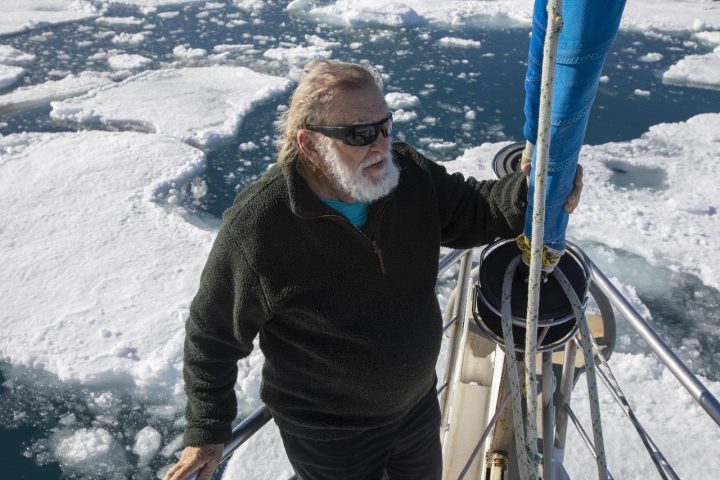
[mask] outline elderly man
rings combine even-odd
[[[208,479],[218,464],[223,443],[229,439],[236,411],[235,386],[238,360],[250,354],[256,335],[265,357],[261,395],[278,426],[290,462],[301,480],[439,479],[442,471],[435,366],[441,342],[442,319],[435,292],[440,245],[462,249],[486,243],[497,237],[513,237],[522,230],[525,210],[526,182],[520,172],[496,181],[481,182],[448,172],[404,143],[391,144],[392,116],[385,101],[379,76],[366,66],[333,61],[317,61],[309,64],[286,113],[284,137],[276,166],[239,195],[227,211],[204,270],[186,327],[184,374],[188,400],[184,450],[178,463],[168,471],[165,480],[177,480],[201,466],[201,478]],[[574,208],[579,192],[573,193],[569,206]]]

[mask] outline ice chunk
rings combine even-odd
[[[140,463],[146,463],[150,461],[158,451],[160,447],[162,438],[161,434],[156,430],[148,425],[137,433],[135,443],[133,448],[133,452],[140,457]]]
[[[142,19],[135,17],[100,17],[95,20],[98,24],[109,25],[140,25],[143,23]]]
[[[23,68],[19,67],[0,64],[0,88],[5,88],[11,86],[17,82],[24,75],[25,71]]]
[[[638,60],[648,63],[656,62],[662,60],[663,56],[662,54],[655,52],[651,52],[641,56]]]
[[[205,145],[229,139],[237,130],[244,116],[258,103],[283,93],[290,85],[287,79],[258,73],[244,67],[215,66],[216,67],[172,69],[145,72],[117,84],[109,85],[91,92],[85,96],[53,104],[51,115],[55,118],[83,123],[128,124],[154,132],[171,135],[184,140]]]
[[[478,41],[469,39],[465,39],[454,37],[443,37],[437,41],[439,46],[446,47],[474,48],[480,48],[482,44]]]
[[[205,50],[200,48],[190,48],[185,45],[178,45],[173,50],[173,55],[178,58],[185,59],[196,59],[205,57],[209,53]]]
[[[390,109],[396,109],[414,107],[420,104],[420,99],[416,96],[411,94],[400,92],[390,92],[385,95],[385,99]]]
[[[712,52],[702,55],[690,55],[680,60],[663,73],[663,83],[679,85],[684,85],[712,89],[720,89],[720,45]]]
[[[51,440],[54,445],[54,452],[64,470],[75,473],[98,474],[108,473],[110,469],[116,469],[125,462],[123,458],[123,450],[116,439],[104,428],[92,429],[82,428],[68,436],[66,432],[55,433]]]
[[[141,55],[135,54],[119,54],[117,55],[113,55],[108,58],[108,65],[114,70],[136,70],[141,69],[152,63],[152,60]]]
[[[313,45],[307,46],[281,47],[269,49],[262,54],[267,58],[283,61],[292,66],[302,66],[309,61],[313,59],[327,59],[332,57],[332,51],[321,46]]]
[[[720,45],[720,31],[704,31],[702,32],[698,32],[694,34],[694,38],[695,38],[705,45],[714,46]]]
[[[98,16],[98,11],[89,0],[0,0],[0,36],[13,34],[50,25],[72,22]]]
[[[4,45],[0,45],[0,64],[19,66],[27,66],[33,63],[36,59],[35,55],[25,53],[10,46]]]

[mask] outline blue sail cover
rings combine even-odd
[[[579,154],[582,145],[591,107],[595,98],[602,68],[608,52],[616,37],[626,0],[564,0],[562,4],[563,27],[559,38],[551,120],[550,149],[545,216],[544,245],[559,251],[565,250],[565,234],[569,216],[564,210],[564,203],[573,186]],[[525,115],[524,135],[532,144],[536,144],[544,42],[547,23],[547,0],[536,0],[533,15],[532,34],[528,59],[528,66],[525,84],[526,96],[524,109]],[[531,171],[526,220],[524,233],[530,238],[532,229],[535,164],[535,149]]]

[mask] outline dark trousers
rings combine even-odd
[[[280,430],[286,452],[299,480],[439,480],[442,472],[442,458],[439,434],[440,412],[435,386],[402,419],[388,426],[367,430],[347,439],[323,441],[294,436]]]

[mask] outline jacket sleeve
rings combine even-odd
[[[499,180],[489,180],[479,181],[472,177],[465,179],[461,173],[448,174],[445,167],[426,159],[428,170],[433,179],[438,205],[441,228],[441,245],[453,248],[468,248],[488,243],[497,238],[511,238],[520,234],[524,227],[527,191],[527,187],[524,175],[518,172],[508,175]]]
[[[235,418],[237,406],[234,388],[238,372],[237,361],[251,353],[253,346],[253,340],[269,315],[260,280],[244,256],[240,247],[233,237],[227,224],[224,221],[212,248],[202,274],[199,289],[191,305],[189,318],[186,323],[186,335],[184,347],[184,365],[183,369],[187,402],[185,414],[187,422],[184,434],[184,446],[226,442],[231,437],[231,423]]]

